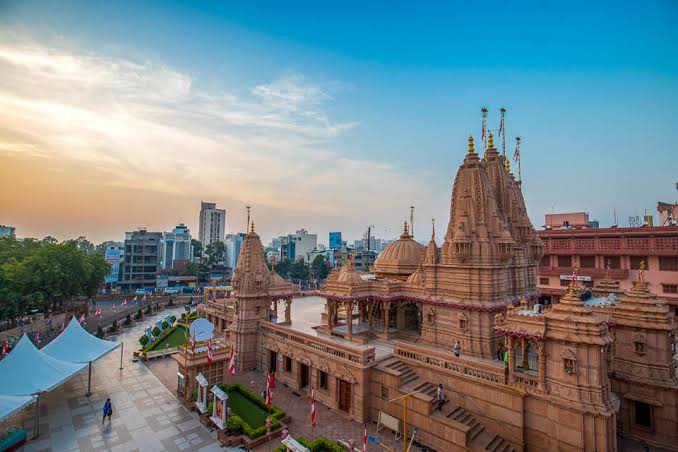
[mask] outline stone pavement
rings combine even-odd
[[[338,410],[329,408],[316,401],[316,427],[313,433],[310,423],[310,397],[305,394],[284,387],[279,381],[273,393],[273,404],[279,407],[292,417],[292,421],[289,426],[289,430],[293,437],[303,436],[309,439],[325,436],[331,439],[354,440],[358,448],[362,448],[363,425],[349,419],[346,414]],[[176,391],[176,376],[177,368],[176,361],[170,358],[162,360],[148,361],[147,365],[156,376],[167,385],[171,391]],[[258,394],[265,390],[265,374],[254,371],[249,371],[237,374],[229,379],[229,383],[240,383],[252,389]],[[387,429],[376,432],[376,423],[370,422],[367,426],[369,435],[375,435],[390,448],[399,451],[403,451],[402,440],[395,441],[392,433]],[[271,450],[279,445],[280,439],[275,439],[253,450],[257,452],[263,452]],[[379,446],[368,442],[367,451],[374,452],[385,450]],[[421,451],[414,444],[411,451]]]
[[[212,451],[223,450],[207,429],[200,424],[196,416],[184,408],[168,390],[141,362],[132,363],[132,353],[138,346],[137,340],[146,326],[170,313],[177,315],[183,308],[175,308],[147,318],[142,322],[124,331],[115,339],[124,343],[123,370],[120,370],[120,349],[115,350],[92,365],[92,395],[87,398],[87,369],[74,377],[70,381],[51,392],[41,396],[40,436],[23,447],[23,451],[67,452],[72,451],[98,451],[102,450],[126,452],[135,451]],[[101,423],[103,404],[108,397],[112,398],[113,408],[112,422]],[[25,428],[32,434],[34,406],[23,414]]]

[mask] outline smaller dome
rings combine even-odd
[[[385,248],[376,260],[373,266],[373,269],[379,277],[395,277],[399,279],[403,279],[415,272],[418,266],[422,261],[424,257],[426,249],[424,246],[412,239],[408,231],[407,223],[405,222],[404,231],[400,238]]]
[[[355,270],[354,264],[351,261],[341,268],[336,279],[332,282],[354,286],[359,285],[363,285],[365,282],[359,274]]]
[[[408,284],[416,286],[422,286],[424,282],[424,273],[421,267],[421,265],[419,265],[418,269],[408,277],[407,282]]]

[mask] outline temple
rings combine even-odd
[[[427,247],[414,241],[406,224],[399,239],[387,247],[374,263],[372,276],[358,273],[351,261],[332,272],[317,297],[295,298],[297,289],[266,266],[261,242],[253,227],[245,238],[233,279],[233,292],[220,298],[210,294],[199,309],[222,333],[224,348],[234,347],[239,369],[274,372],[279,380],[305,395],[313,388],[318,401],[362,423],[387,415],[400,420],[399,431],[417,427],[417,441],[439,451],[485,450],[490,451],[534,450],[615,451],[619,435],[678,451],[678,386],[676,378],[675,324],[665,301],[650,293],[640,274],[634,287],[625,293],[608,277],[588,292],[574,283],[558,304],[538,304],[537,270],[544,248],[529,220],[521,189],[511,172],[508,159],[498,153],[490,133],[482,156],[476,151],[472,136],[453,183],[449,221],[441,248],[437,247],[434,227]],[[435,403],[436,389],[441,383],[448,397],[439,409]],[[184,351],[206,376],[209,369],[187,347]],[[179,366],[194,387],[190,369],[180,367],[189,357],[178,357]],[[392,401],[405,395],[408,413],[404,426],[402,403]],[[211,372],[216,384],[226,374]]]

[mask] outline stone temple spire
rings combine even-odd
[[[268,288],[270,280],[270,273],[264,259],[264,250],[259,237],[254,231],[254,222],[252,222],[250,228],[250,232],[245,236],[239,256],[237,265],[232,277],[232,283],[235,297],[241,297],[264,296],[268,295]]]
[[[435,241],[435,221],[436,220],[432,219],[432,235],[430,240],[427,246],[426,251],[424,263],[429,264],[434,264],[438,263],[439,258],[438,249],[437,245]]]

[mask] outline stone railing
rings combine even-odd
[[[364,365],[375,362],[375,351],[374,347],[370,347],[363,350],[348,346],[345,346],[334,341],[325,339],[297,331],[292,330],[288,327],[276,325],[265,321],[260,321],[260,331],[274,339],[278,338],[299,346],[307,348],[313,351],[324,353],[334,358],[342,359],[352,363]]]
[[[469,358],[457,357],[431,349],[410,344],[396,341],[393,355],[406,362],[410,362],[473,378],[500,384],[504,384],[505,377],[503,364],[497,361],[496,364],[490,361],[486,362]]]
[[[524,386],[530,389],[538,389],[538,376],[534,375],[527,374],[519,372],[514,372],[514,380],[516,384]]]

